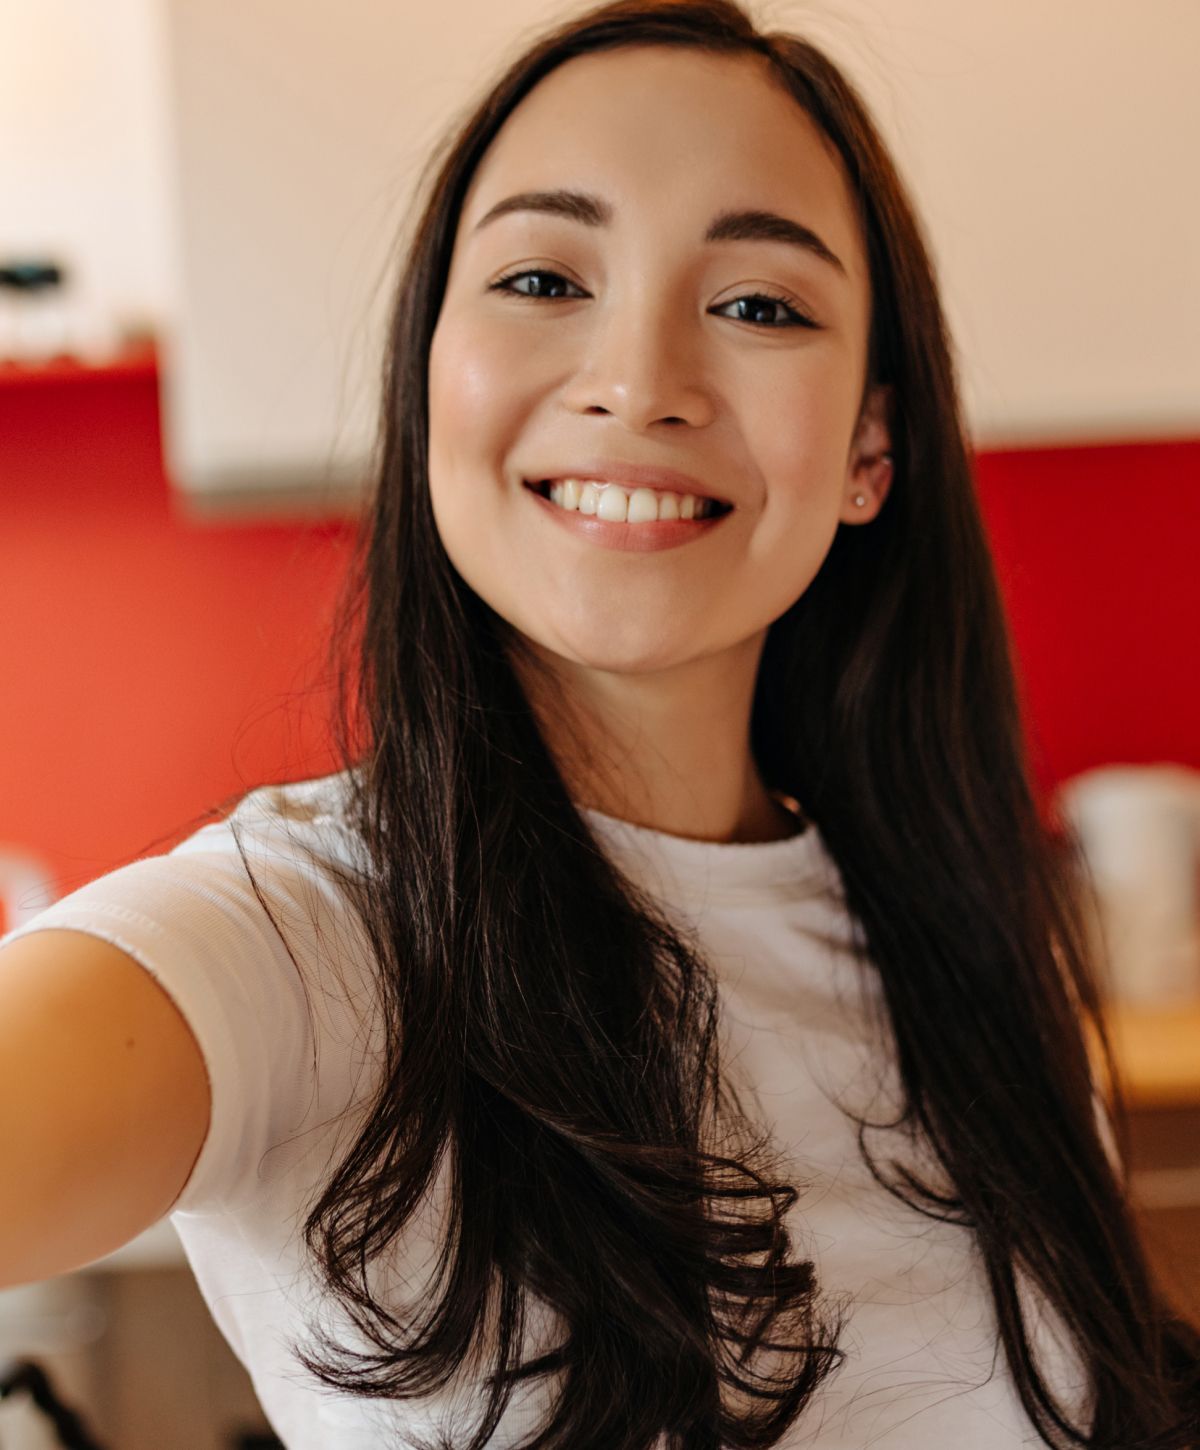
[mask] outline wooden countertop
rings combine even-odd
[[[1130,1108],[1200,1107],[1200,1003],[1169,1009],[1148,1009],[1125,1006],[1111,1008],[1106,1015],[1114,1052]]]

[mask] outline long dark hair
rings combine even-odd
[[[399,284],[390,336],[377,481],[335,638],[346,662],[336,736],[348,777],[347,820],[365,850],[362,874],[343,877],[376,955],[387,1053],[365,1125],[312,1206],[302,1232],[323,1282],[372,1349],[360,1354],[322,1335],[323,1353],[295,1352],[323,1383],[354,1395],[402,1399],[444,1387],[464,1361],[490,1364],[486,1402],[467,1450],[484,1446],[520,1380],[554,1373],[552,1412],[525,1444],[538,1450],[624,1450],[775,1445],[838,1360],[836,1291],[793,1255],[783,1218],[798,1193],[717,1072],[717,988],[701,953],[606,856],[566,788],[512,667],[523,641],[452,568],[434,525],[427,476],[427,363],[464,193],[483,154],[518,101],[568,57],[644,43],[763,58],[839,153],[860,212],[874,300],[867,379],[894,385],[893,492],[872,525],[840,530],[814,583],[769,630],[752,710],[752,744],[764,783],[801,801],[840,870],[865,969],[879,975],[905,1089],[899,1136],[931,1147],[940,1171],[930,1179],[864,1151],[879,1181],[927,1214],[968,1226],[978,1242],[1008,1363],[1024,1408],[1047,1445],[1170,1449],[1195,1443],[1200,1344],[1157,1298],[1102,1135],[1082,1023],[1104,1040],[1071,858],[1055,849],[1031,793],[1007,630],[981,521],[937,284],[917,217],[862,99],[818,48],[790,34],[761,33],[734,0],[628,0],[566,20],[511,64],[438,157]],[[397,1307],[376,1294],[368,1271],[445,1173],[444,1247],[431,1298]],[[1075,1424],[1034,1357],[1023,1279],[1058,1313],[1090,1376],[1087,1419]],[[562,1317],[562,1341],[522,1363],[530,1294]]]

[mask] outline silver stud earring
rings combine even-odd
[[[853,496],[853,502],[855,505],[860,507],[865,505],[867,500],[865,494],[859,493]]]

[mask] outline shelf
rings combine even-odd
[[[0,359],[0,389],[12,388],[75,385],[100,381],[127,380],[156,377],[158,373],[158,355],[153,343],[125,348],[102,362],[63,358],[35,364]]]

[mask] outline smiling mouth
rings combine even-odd
[[[697,521],[731,512],[732,505],[711,498],[643,487],[630,488],[614,483],[567,479],[526,481],[525,486],[563,510],[597,517],[601,520],[634,524],[668,520]]]

